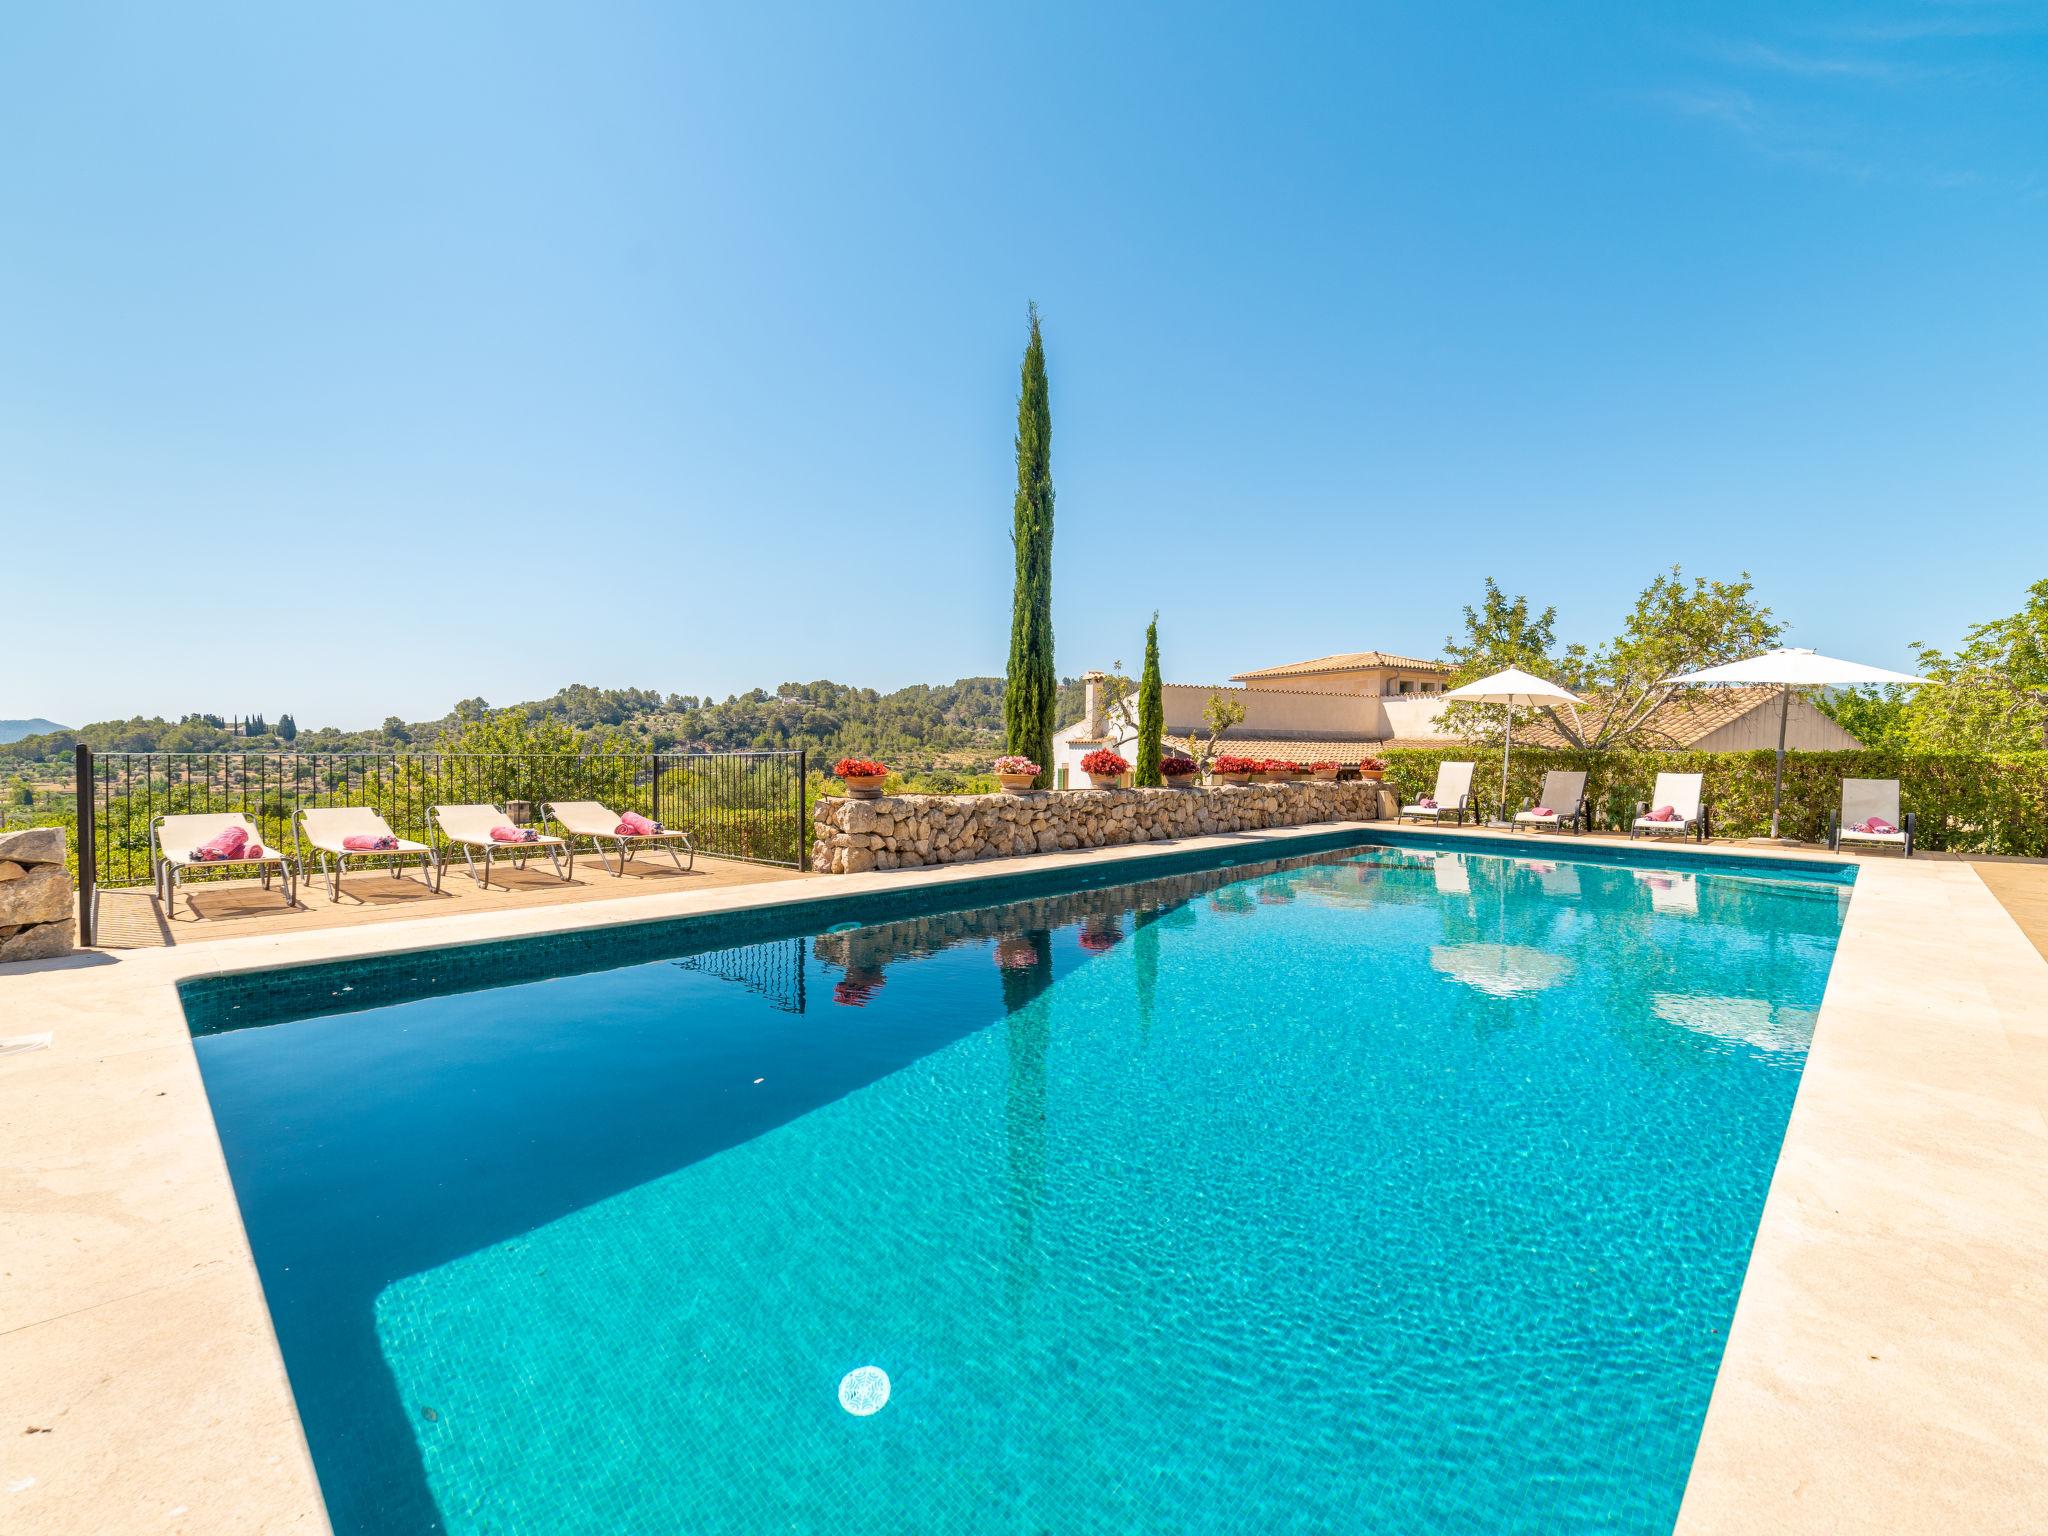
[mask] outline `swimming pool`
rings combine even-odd
[[[1250,865],[1174,856],[1117,885],[1098,868],[969,890],[944,888],[186,983],[194,1042],[333,1523],[340,1532],[1668,1530],[1675,1514],[1849,895],[1846,870],[1701,859],[1385,836]]]

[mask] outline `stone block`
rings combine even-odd
[[[66,841],[63,829],[55,827],[23,829],[0,833],[0,859],[25,865],[61,865],[65,862]]]
[[[21,879],[0,883],[0,925],[12,925],[54,922],[69,916],[73,894],[69,873],[59,864],[42,864],[34,867]]]
[[[74,947],[72,925],[67,916],[67,920],[41,923],[21,928],[9,937],[0,940],[0,964],[58,957],[71,952]]]

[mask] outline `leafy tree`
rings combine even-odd
[[[1134,782],[1139,787],[1159,787],[1164,784],[1159,764],[1163,732],[1163,697],[1157,633],[1157,614],[1156,610],[1147,629],[1145,655],[1139,687],[1137,749]]]
[[[1865,748],[1876,750],[1904,750],[1910,747],[1907,689],[1901,687],[1852,688],[1818,694],[1813,701],[1818,708],[1857,738]]]
[[[276,728],[276,733],[280,740],[289,743],[295,741],[298,733],[295,721],[289,712],[281,715]]]
[[[2020,612],[1971,628],[1953,655],[1928,646],[1915,645],[1921,671],[1930,681],[1916,690],[1904,709],[1906,735],[1912,747],[1925,751],[2009,751],[2048,748],[2048,578],[2031,584]]]
[[[1242,723],[1245,717],[1245,706],[1241,700],[1226,697],[1219,693],[1212,693],[1205,704],[1203,713],[1208,732],[1207,740],[1198,742],[1192,731],[1180,744],[1196,763],[1198,774],[1206,774],[1218,743],[1230,729]]]
[[[1754,598],[1754,584],[1746,570],[1733,583],[1694,577],[1689,585],[1677,565],[1655,577],[1639,596],[1618,637],[1590,652],[1578,645],[1568,647],[1559,665],[1564,687],[1600,699],[1601,708],[1581,713],[1563,709],[1544,711],[1569,744],[1589,750],[1605,750],[1634,744],[1680,687],[1663,681],[1678,673],[1732,662],[1779,645],[1786,626]]]
[[[1054,496],[1050,468],[1051,419],[1039,315],[1035,303],[1029,310],[1030,336],[1021,370],[1016,449],[1017,486],[1013,507],[1015,573],[1012,631],[1003,708],[1006,749],[1040,764],[1039,788],[1049,783],[1058,689],[1052,625],[1051,584]]]
[[[1555,647],[1556,608],[1552,605],[1535,614],[1526,595],[1508,596],[1489,575],[1480,607],[1465,606],[1462,612],[1463,636],[1446,636],[1443,653],[1453,667],[1452,686],[1471,682],[1511,666],[1542,676],[1550,676],[1558,669],[1551,655]],[[1498,741],[1506,716],[1499,706],[1448,702],[1435,718],[1443,729],[1476,742]],[[1519,725],[1538,716],[1536,711],[1516,710],[1514,721]]]
[[[1464,635],[1445,638],[1444,653],[1454,669],[1454,683],[1465,683],[1511,666],[1540,674],[1552,665],[1551,655],[1555,644],[1556,607],[1552,606],[1533,616],[1527,596],[1508,597],[1490,576],[1485,579],[1485,592],[1479,609],[1467,605],[1463,610]]]
[[[1561,707],[1515,712],[1516,725],[1543,719],[1572,747],[1593,752],[1635,745],[1679,688],[1663,680],[1678,673],[1736,660],[1778,644],[1785,626],[1755,600],[1753,584],[1747,572],[1731,583],[1695,577],[1688,583],[1676,565],[1668,574],[1658,574],[1638,597],[1618,636],[1593,649],[1575,643],[1556,651],[1554,607],[1533,615],[1526,597],[1508,598],[1489,577],[1481,607],[1465,609],[1465,636],[1446,640],[1446,652],[1456,668],[1454,682],[1462,683],[1510,665],[1548,678],[1595,703],[1584,711]],[[1447,728],[1480,742],[1497,738],[1504,714],[1499,707],[1449,704],[1440,717]]]

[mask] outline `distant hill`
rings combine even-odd
[[[1003,680],[977,676],[942,685],[916,685],[886,693],[823,680],[761,688],[719,699],[635,688],[605,689],[575,684],[546,699],[511,706],[529,718],[557,720],[591,736],[620,738],[664,750],[732,750],[803,747],[828,760],[833,753],[877,754],[904,768],[984,758],[1001,749]],[[27,772],[62,767],[80,740],[98,753],[263,751],[289,746],[312,752],[427,750],[459,733],[465,723],[498,712],[482,698],[464,699],[439,721],[405,722],[394,716],[374,731],[298,727],[293,737],[238,734],[218,715],[189,714],[174,722],[157,717],[89,723],[75,730],[39,720],[0,722],[0,771]],[[1069,678],[1060,687],[1059,724],[1069,723],[1082,713],[1082,684]]]
[[[29,736],[69,730],[69,728],[52,721],[40,718],[0,720],[0,744],[10,743]]]

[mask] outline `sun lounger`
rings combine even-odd
[[[1708,813],[1702,801],[1703,775],[1696,773],[1658,773],[1652,797],[1648,802],[1638,802],[1630,835],[1677,833],[1704,841],[1708,834]],[[1677,814],[1670,820],[1655,819],[1650,813],[1668,807]]]
[[[1452,815],[1455,824],[1461,824],[1471,807],[1471,785],[1475,764],[1468,762],[1440,762],[1433,794],[1426,798],[1434,804],[1419,802],[1401,807],[1397,820],[1410,820],[1440,822],[1442,815]]]
[[[1575,833],[1584,830],[1587,810],[1585,794],[1586,771],[1551,770],[1545,773],[1540,794],[1535,806],[1518,812],[1514,820],[1517,829],[1558,831],[1568,827]],[[1548,810],[1550,815],[1536,815],[1537,808]]]
[[[562,829],[569,842],[586,837],[610,873],[622,878],[627,864],[641,847],[657,847],[667,849],[680,872],[694,867],[694,846],[687,833],[673,828],[647,833],[620,832],[621,818],[599,802],[591,801],[548,802],[543,810]],[[607,844],[619,854],[619,867],[612,870]],[[679,849],[691,856],[687,869],[680,856]]]
[[[504,811],[488,803],[465,805],[436,805],[432,810],[442,836],[459,847],[474,879],[482,886],[488,886],[492,861],[498,854],[510,855],[516,868],[523,868],[526,859],[536,853],[546,853],[558,877],[566,881],[573,879],[574,847],[563,838],[537,833],[529,840],[514,842],[500,841],[492,836],[493,830],[514,825]],[[473,854],[481,850],[484,861],[480,873]],[[567,853],[567,869],[562,858]]]
[[[1842,802],[1831,827],[1829,847],[1838,851],[1846,843],[1898,848],[1906,858],[1912,855],[1916,830],[1916,813],[1900,814],[1900,787],[1897,779],[1844,779],[1842,787]],[[1897,829],[1892,832],[1859,830],[1874,819]]]
[[[298,815],[305,839],[315,848],[332,900],[339,901],[342,879],[350,862],[387,860],[392,879],[401,878],[404,863],[418,861],[424,884],[437,893],[441,888],[442,868],[438,853],[430,845],[397,837],[378,813],[367,807],[304,808]],[[371,848],[347,846],[351,839],[390,843],[388,847]]]
[[[262,844],[259,827],[243,812],[160,814],[150,824],[152,860],[157,890],[167,918],[174,916],[177,888],[187,868],[257,868],[264,890],[269,888],[273,871],[281,876],[287,907],[296,906],[297,860]],[[208,859],[195,857],[195,851],[227,832],[243,831],[247,846],[263,848],[261,854]]]

